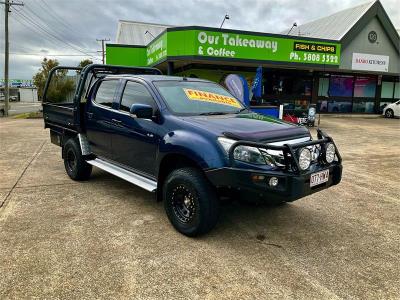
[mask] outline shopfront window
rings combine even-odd
[[[399,82],[389,81],[384,81],[382,82],[381,91],[381,99],[379,103],[378,110],[379,113],[382,113],[384,108],[388,105],[392,103],[393,103],[400,98],[399,87]]]
[[[394,82],[387,82],[383,81],[382,83],[381,92],[381,98],[386,98],[390,99],[393,98],[394,84]]]
[[[324,97],[328,97],[329,85],[329,78],[324,77],[320,77],[319,80],[318,96]]]
[[[354,97],[359,98],[373,98],[375,97],[376,85],[376,78],[374,77],[370,77],[364,76],[366,77],[361,77],[357,76],[355,81],[354,88]]]
[[[265,84],[264,88],[266,96],[294,96],[294,98],[304,97],[311,97],[312,89],[312,77],[306,74],[269,74],[265,74],[266,78]]]
[[[352,110],[352,104],[351,100],[335,99],[330,99],[328,100],[319,100],[317,104],[317,111],[321,112],[338,113],[350,113]]]
[[[397,99],[395,100],[400,99],[400,83],[398,82],[396,82],[395,85],[394,94],[394,98]]]
[[[333,75],[331,75],[329,85],[329,96],[332,97],[352,97],[353,91],[354,76]]]
[[[370,100],[364,100],[358,101],[358,100],[353,102],[353,107],[352,112],[355,113],[373,113],[374,111],[374,106],[375,102]]]

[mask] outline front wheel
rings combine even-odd
[[[394,117],[394,113],[392,109],[387,109],[385,113],[385,117],[388,118],[392,118]]]
[[[192,237],[207,233],[216,225],[219,215],[219,201],[214,187],[207,181],[202,172],[195,168],[181,168],[171,172],[164,182],[163,193],[163,200],[166,213],[170,221],[176,230],[185,235]]]
[[[74,180],[80,181],[89,179],[92,171],[92,166],[87,163],[82,155],[80,147],[78,143],[75,138],[70,138],[65,144],[63,148],[64,165],[67,173],[70,178]]]

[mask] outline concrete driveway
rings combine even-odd
[[[224,205],[219,225],[209,235],[195,239],[184,237],[173,230],[164,213],[162,204],[155,202],[152,194],[96,169],[90,181],[82,183],[73,182],[65,174],[59,148],[49,143],[48,131],[43,130],[43,120],[0,119],[0,298],[61,298],[68,299],[85,298],[192,299],[346,299],[350,298],[369,299],[400,298],[400,197],[399,192],[400,120],[322,117],[322,127],[335,138],[344,159],[344,178],[340,185],[284,206],[273,208],[266,206],[251,207],[234,203]]]
[[[10,116],[24,113],[37,112],[41,110],[42,108],[42,103],[40,102],[10,102],[11,109],[10,107],[9,114]]]

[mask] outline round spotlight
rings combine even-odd
[[[335,147],[333,143],[327,143],[325,147],[325,159],[327,163],[332,163],[335,157]]]
[[[312,158],[312,156],[311,151],[307,148],[301,148],[299,152],[299,165],[301,170],[305,170],[309,168]]]
[[[271,177],[269,180],[269,184],[271,187],[275,187],[277,186],[279,182],[277,177]]]

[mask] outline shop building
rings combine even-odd
[[[255,109],[283,103],[289,106],[305,108],[314,103],[319,111],[329,113],[378,113],[385,104],[394,102],[400,98],[399,74],[400,72],[399,35],[380,2],[376,1],[344,10],[331,15],[293,28],[279,34],[254,32],[194,26],[183,27],[127,21],[119,21],[116,44],[107,44],[106,51],[107,64],[139,66],[154,66],[171,75],[195,76],[222,83],[228,74],[242,74],[251,85],[258,67],[263,66],[263,82],[262,97],[252,99],[251,104]]]

